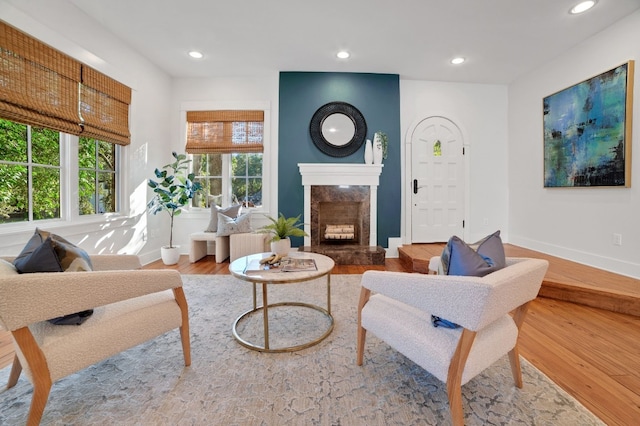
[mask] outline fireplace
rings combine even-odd
[[[333,258],[337,264],[384,264],[385,250],[377,244],[377,189],[383,165],[347,164],[320,164],[299,164],[304,190],[304,221],[305,231],[309,234],[301,250],[321,253]]]

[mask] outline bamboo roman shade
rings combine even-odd
[[[213,111],[187,111],[187,135],[186,152],[191,154],[214,153],[259,153],[263,152],[264,111],[258,110],[217,110]]]
[[[80,63],[0,21],[0,116],[10,120],[41,127],[45,127],[72,134],[78,135],[81,129],[78,114],[78,85],[80,81]]]
[[[0,20],[0,117],[14,121],[39,127],[44,127],[66,133],[91,137],[104,141],[125,145],[130,144],[130,135],[128,125],[129,105],[131,101],[131,89],[20,31]]]
[[[128,123],[129,105],[131,101],[131,89],[124,85],[87,66],[82,65],[82,82],[80,92],[80,114],[83,125],[81,136],[91,137],[100,140],[122,145],[127,145],[131,142]]]

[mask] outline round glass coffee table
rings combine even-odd
[[[320,254],[305,252],[291,251],[287,257],[290,261],[292,271],[263,271],[257,270],[256,266],[261,259],[271,256],[271,252],[250,255],[239,258],[232,262],[229,268],[232,275],[239,279],[252,283],[253,287],[253,308],[240,315],[233,324],[233,336],[240,344],[250,349],[263,352],[292,352],[307,348],[321,342],[332,332],[334,325],[334,320],[331,314],[330,274],[335,264],[331,258]],[[298,345],[274,348],[269,345],[269,320],[268,313],[269,309],[280,306],[290,307],[292,306],[312,309],[321,313],[329,320],[329,325],[326,331],[319,337],[307,342]],[[281,302],[272,304],[268,304],[268,286],[273,285],[297,283],[309,281],[326,276],[327,292],[327,308],[308,303],[298,302]],[[246,318],[262,310],[263,322],[264,345],[253,343],[242,338],[238,332],[238,324]],[[257,292],[256,287],[259,283],[262,287],[262,306],[257,306]],[[314,268],[309,264],[316,264]]]

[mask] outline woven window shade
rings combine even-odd
[[[129,118],[129,106],[131,102],[131,89],[107,76],[83,64],[82,69],[82,83],[80,87],[80,114],[83,129],[80,135],[122,145],[130,145]]]
[[[77,61],[0,21],[0,117],[25,124],[47,128],[76,135],[80,133],[78,110],[78,87],[81,64]]]
[[[214,111],[187,111],[187,135],[186,152],[191,154],[214,153],[252,153],[263,152],[264,111],[254,110],[218,110]]]

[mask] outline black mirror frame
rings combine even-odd
[[[330,102],[320,107],[314,114],[311,119],[309,128],[312,141],[321,152],[333,157],[344,157],[353,154],[361,147],[365,140],[367,132],[366,122],[361,112],[353,106],[344,102]],[[354,134],[351,140],[346,144],[339,146],[334,145],[327,141],[322,132],[322,126],[325,119],[334,113],[341,113],[349,117],[352,121],[354,125]]]

